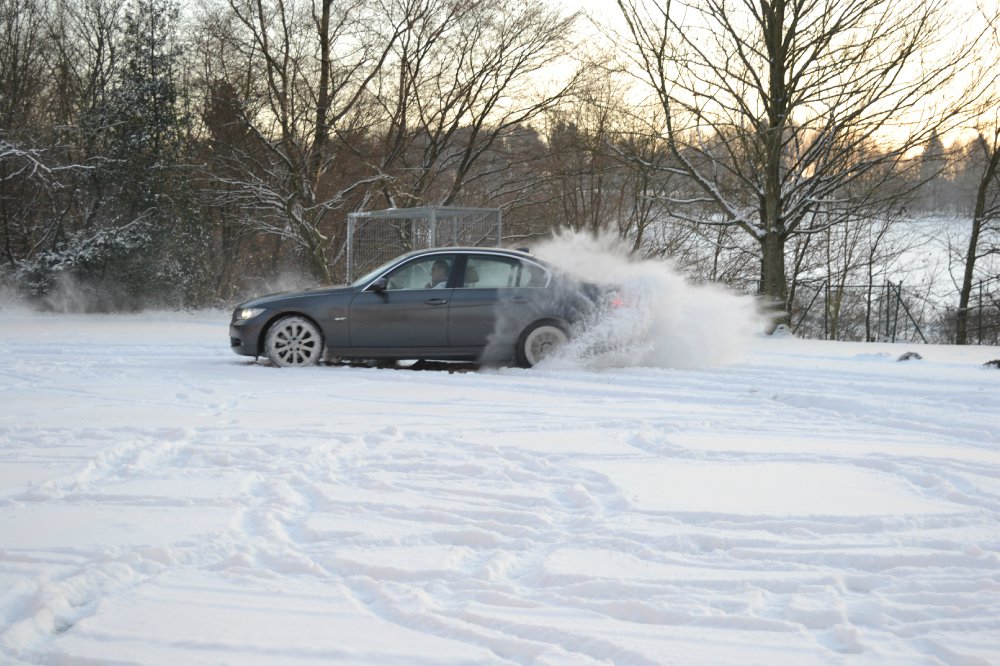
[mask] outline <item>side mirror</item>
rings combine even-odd
[[[369,285],[368,290],[373,291],[377,293],[381,293],[385,291],[387,287],[387,280],[384,276],[376,280]]]

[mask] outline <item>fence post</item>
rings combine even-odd
[[[872,304],[873,290],[873,282],[870,275],[866,286],[865,297],[865,342],[872,342],[873,338],[871,328]]]
[[[885,284],[885,294],[883,299],[883,303],[885,320],[885,340],[888,341],[890,336],[889,305],[890,292],[889,281],[887,280]]]
[[[907,306],[904,299],[902,299],[902,280],[897,286],[897,305],[901,305],[907,317],[903,317],[903,328],[899,335],[906,341],[908,338],[908,327],[911,317]],[[897,319],[899,313],[898,306],[897,308]],[[898,318],[897,320],[897,327],[898,325]]]
[[[977,327],[978,335],[978,344],[982,346],[984,337],[983,322],[983,305],[984,301],[983,294],[983,279],[979,283],[978,305],[977,309],[978,313],[978,323]]]
[[[350,283],[353,277],[352,273],[353,269],[353,246],[354,230],[356,219],[356,215],[353,213],[349,213],[347,221],[347,245],[346,282]]]
[[[824,302],[823,337],[824,340],[829,339],[829,321],[830,299],[829,279],[823,283]]]
[[[891,342],[895,343],[898,327],[899,310],[901,301],[901,283],[892,286],[896,289],[896,299],[893,313],[892,336]]]

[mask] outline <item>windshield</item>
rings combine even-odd
[[[398,262],[400,258],[398,256],[381,265],[350,283],[351,286],[359,286],[372,280],[385,271],[391,266]]]

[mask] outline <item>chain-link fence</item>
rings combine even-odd
[[[500,210],[493,208],[466,208],[433,206],[354,213],[348,215],[346,277],[348,282],[405,252],[417,249],[445,246],[497,246],[501,245],[502,221]]]
[[[989,279],[978,282],[973,285],[967,309],[966,331],[967,341],[971,344],[983,344],[996,345],[1000,344],[1000,276],[995,276]],[[955,310],[949,310],[949,317],[953,323],[957,314]]]
[[[817,284],[799,283],[792,301],[791,318],[793,331],[801,337],[853,341],[903,341],[933,343],[953,343],[955,336],[955,307],[943,304],[923,289],[901,283],[886,282],[879,285],[833,285],[824,282]],[[970,344],[1000,345],[1000,277],[979,282],[974,288],[968,309],[967,340]]]

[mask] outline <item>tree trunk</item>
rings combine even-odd
[[[310,247],[310,257],[313,267],[313,274],[325,285],[332,285],[336,284],[327,256],[326,248],[321,244]]]
[[[320,49],[320,73],[317,97],[316,118],[313,141],[313,150],[311,170],[314,183],[318,183],[320,179],[326,145],[329,136],[328,119],[330,99],[331,60],[330,17],[332,0],[322,0],[320,16],[316,18]]]
[[[965,267],[956,318],[956,331],[955,344],[962,345],[969,343],[967,331],[968,327],[969,303],[971,296],[977,252],[977,246],[982,224],[982,218],[977,202],[977,210],[973,220],[968,252],[966,256]]]
[[[769,302],[769,306],[774,308],[776,318],[775,324],[790,324],[789,309],[787,299],[787,286],[785,272],[785,240],[783,236],[775,232],[768,232],[761,241],[762,254],[761,271],[761,294],[766,297]]]
[[[965,267],[962,286],[960,292],[958,310],[956,314],[956,344],[967,344],[968,338],[968,307],[971,296],[973,279],[978,252],[978,245],[983,221],[987,214],[986,194],[1000,166],[1000,129],[996,129],[994,134],[992,143],[989,148],[988,160],[979,184],[973,217],[973,221],[968,250],[966,256]]]

